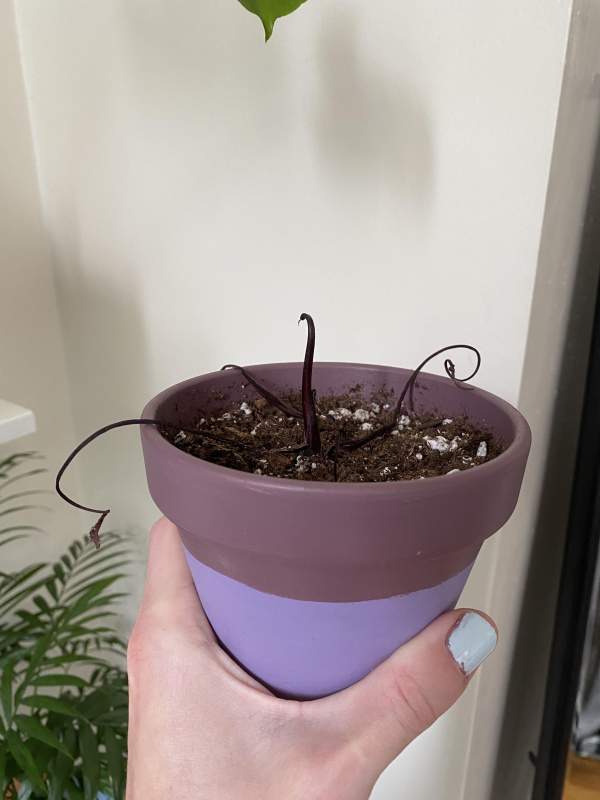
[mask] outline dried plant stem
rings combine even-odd
[[[409,411],[414,414],[414,390],[418,376],[426,365],[433,359],[445,352],[457,349],[466,349],[474,353],[477,359],[476,366],[470,374],[463,378],[457,378],[454,363],[447,357],[444,362],[444,367],[447,375],[457,383],[464,383],[472,379],[477,373],[481,365],[481,355],[477,348],[467,344],[457,344],[444,347],[431,354],[419,364],[407,381],[399,397],[390,421],[386,424],[364,436],[357,439],[342,443],[341,448],[348,450],[354,450],[382,436],[389,434],[395,429],[399,419],[405,409],[403,404],[408,393],[409,398]]]
[[[102,427],[83,440],[69,455],[60,468],[57,474],[55,484],[56,491],[61,498],[72,506],[84,511],[101,515],[89,532],[89,538],[98,548],[100,544],[99,534],[102,524],[110,512],[110,509],[99,509],[86,506],[74,500],[61,489],[61,480],[66,470],[78,454],[90,443],[111,430],[127,426],[138,426],[149,425],[174,429],[202,437],[226,446],[233,447],[245,446],[240,443],[224,439],[214,434],[197,429],[189,429],[176,424],[154,419],[134,418],[115,422]]]
[[[301,419],[303,415],[300,411],[275,395],[262,384],[250,373],[244,368],[238,365],[232,364],[226,364],[220,370],[236,369],[240,371],[245,379],[269,404],[278,409],[287,416],[292,418]]]

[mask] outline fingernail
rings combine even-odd
[[[451,631],[448,637],[447,646],[453,658],[463,672],[468,675],[475,671],[494,650],[497,643],[497,633],[494,627],[480,614],[473,612],[466,612]]]

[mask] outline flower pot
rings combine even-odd
[[[459,473],[412,481],[377,483],[326,483],[274,478],[228,469],[196,458],[174,447],[151,425],[141,431],[149,488],[158,507],[178,527],[199,596],[220,642],[243,667],[280,695],[310,699],[337,691],[361,678],[441,613],[455,605],[483,542],[506,522],[516,505],[530,445],[530,428],[517,410],[496,396],[425,372],[419,376],[415,402],[420,410],[435,410],[448,417],[463,415],[491,431],[504,442],[505,451],[493,460]],[[225,402],[252,399],[257,396],[237,371],[215,372],[183,382],[162,392],[147,405],[142,415],[190,427],[201,412],[219,411]],[[341,393],[360,383],[366,396],[386,385],[400,392],[412,371],[390,367],[339,363],[315,363],[312,383],[318,394]],[[300,387],[302,364],[288,363],[248,367],[264,383],[278,393]]]

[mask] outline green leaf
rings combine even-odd
[[[50,696],[37,694],[24,698],[21,702],[29,707],[43,709],[67,716],[85,719],[82,714],[76,706],[65,700]]]
[[[5,787],[8,776],[7,775],[7,754],[5,742],[0,740],[0,796],[2,796],[1,792],[2,793]]]
[[[116,735],[112,729],[107,727],[103,731],[103,738],[106,751],[107,765],[113,791],[114,800],[122,800],[124,787],[124,749],[123,742]]]
[[[51,641],[51,634],[47,633],[39,639],[32,651],[27,668],[17,690],[15,697],[16,705],[18,705],[30,682],[44,658],[46,654]]]
[[[50,616],[52,615],[52,611],[48,605],[47,601],[45,599],[42,595],[36,594],[33,598],[33,603],[39,608],[41,612]]]
[[[28,504],[21,504],[23,505],[14,506],[8,509],[2,510],[0,512],[0,517],[6,516],[24,511],[38,510],[41,509],[48,511],[52,510],[48,507],[44,506],[39,506]]]
[[[67,554],[65,554],[61,556],[61,560],[68,570],[71,571],[73,567],[72,561]]]
[[[97,739],[92,727],[86,724],[81,726],[79,734],[79,748],[82,759],[82,769],[83,775],[85,800],[95,800],[98,791],[100,779],[100,764]]]
[[[14,493],[13,494],[0,497],[0,505],[5,503],[22,497],[35,495],[40,494],[49,494],[48,490],[31,489],[33,490],[26,490]]]
[[[63,742],[67,751],[71,755],[67,756],[60,752],[57,754],[53,767],[50,771],[51,775],[49,800],[63,800],[64,789],[73,767],[73,759],[76,754],[76,733],[71,724],[64,730]]]
[[[6,740],[14,759],[34,785],[36,789],[44,790],[44,783],[41,775],[33,757],[29,749],[22,741],[15,731],[10,730],[6,732]]]
[[[4,535],[9,533],[13,533],[16,531],[38,532],[42,532],[43,529],[37,526],[29,525],[18,525],[16,526],[12,526],[0,529],[0,535]]]
[[[9,723],[12,716],[13,709],[12,698],[12,686],[14,678],[14,661],[8,661],[2,670],[2,674],[0,682],[0,691],[2,706],[7,723]]]
[[[56,588],[56,582],[54,578],[49,578],[44,585],[46,589],[51,596],[55,602],[58,602],[58,592]]]
[[[15,715],[14,721],[21,732],[30,737],[36,739],[65,754],[70,756],[69,752],[65,745],[58,739],[54,732],[47,727],[41,724],[35,717],[23,715]]]
[[[108,712],[96,718],[94,722],[99,725],[108,725],[117,727],[126,725],[128,720],[128,710],[125,706]]]
[[[5,617],[9,610],[19,603],[23,599],[39,588],[45,582],[45,578],[35,580],[27,585],[27,582],[34,578],[40,570],[44,569],[45,564],[37,564],[26,568],[14,574],[7,580],[0,583],[0,618]]]
[[[59,617],[59,623],[63,624],[80,614],[88,610],[93,599],[104,592],[104,590],[110,586],[122,577],[121,575],[115,575],[95,581],[81,593],[77,591],[65,597],[65,602],[70,602],[77,596],[79,598]]]
[[[69,783],[65,789],[67,796],[68,800],[84,800],[84,795],[82,791],[72,783]]]
[[[94,720],[98,717],[109,712],[113,707],[115,698],[105,689],[97,689],[90,693],[80,705],[81,712],[87,719]]]
[[[83,678],[73,675],[67,674],[46,674],[34,678],[31,682],[31,686],[72,686],[78,688],[85,688],[89,685]]]
[[[272,33],[275,22],[278,18],[289,14],[296,10],[306,0],[240,0],[243,6],[251,12],[257,15],[262,21],[265,33],[265,41],[268,41]]]
[[[87,656],[83,654],[62,654],[59,656],[55,656],[45,659],[44,667],[61,667],[67,664],[80,663],[104,667],[106,663],[102,658]]]
[[[106,546],[104,542],[100,551],[95,550],[92,558],[86,562],[82,560],[75,567],[73,571],[73,578],[80,578],[84,573],[99,566],[107,562],[120,567],[131,562],[131,558],[132,552],[130,548],[125,546],[121,549],[115,549],[111,550],[107,553],[105,553]]]
[[[109,563],[76,581],[71,581],[69,584],[69,593],[65,599],[69,600],[78,592],[84,591],[87,587],[92,585],[99,577],[107,573],[115,572],[116,564],[114,563]],[[120,573],[119,577],[127,577],[125,573]],[[123,567],[123,561],[118,565]]]

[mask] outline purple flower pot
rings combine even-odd
[[[282,696],[312,698],[338,691],[361,678],[441,613],[455,605],[483,542],[506,522],[516,506],[530,445],[530,428],[519,412],[503,400],[480,389],[458,385],[446,378],[424,373],[418,379],[417,405],[449,417],[463,415],[492,430],[504,443],[506,450],[496,459],[460,473],[421,480],[372,484],[306,482],[249,474],[208,463],[178,450],[149,425],[141,431],[149,488],[156,505],[178,526],[199,597],[221,643],[249,672]],[[225,401],[253,400],[256,395],[235,370],[200,376],[165,390],[148,404],[142,415],[189,427],[199,414],[221,409]],[[312,382],[318,393],[343,392],[360,383],[366,395],[384,386],[401,390],[412,371],[390,367],[337,363],[315,363]],[[278,393],[301,386],[301,363],[260,365],[249,369]]]

